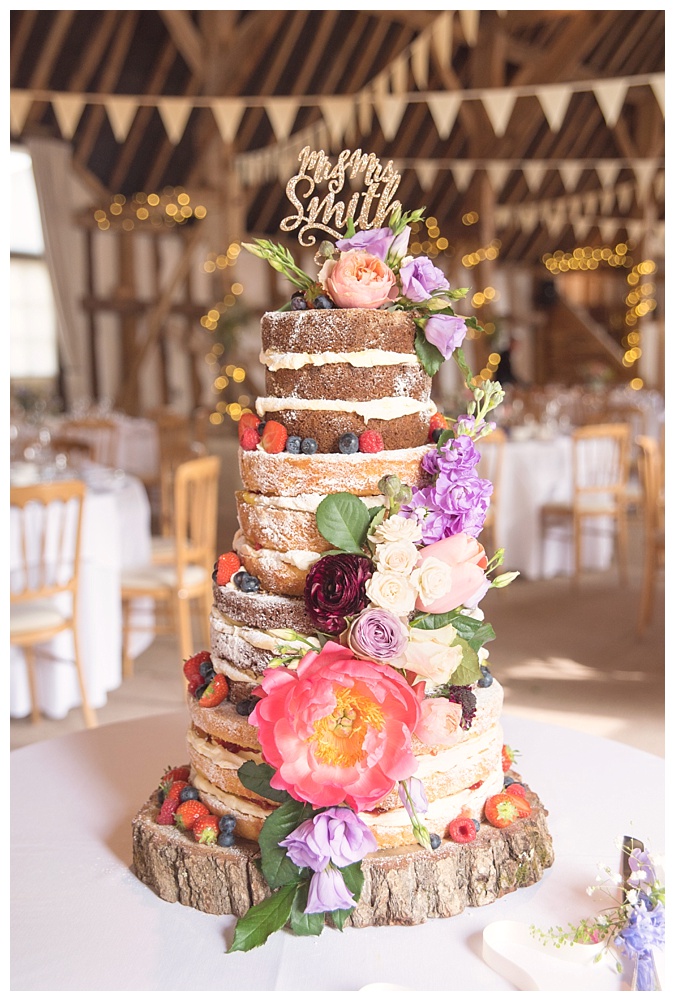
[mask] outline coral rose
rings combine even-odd
[[[428,589],[426,601],[421,589],[415,608],[428,613],[443,613],[460,606],[473,607],[484,597],[490,586],[490,582],[485,573],[487,559],[483,546],[473,537],[464,532],[438,541],[420,550],[420,557],[418,565],[419,574],[424,576],[426,560],[434,559],[432,570],[438,561],[444,563],[451,571],[447,579],[448,585],[444,593],[439,597],[431,598],[432,588]]]
[[[421,692],[414,690],[399,673],[389,667],[358,658],[343,646],[329,641],[318,655],[312,652],[303,657],[296,671],[279,668],[265,670],[262,685],[253,693],[261,699],[248,719],[258,730],[258,737],[265,761],[277,770],[270,783],[274,788],[288,791],[292,797],[318,807],[333,806],[344,802],[355,811],[371,809],[403,779],[407,779],[418,767],[411,746],[413,732],[419,722]]]
[[[356,249],[342,253],[337,261],[326,261],[319,275],[319,280],[337,306],[341,308],[357,308],[374,309],[393,302],[397,298],[399,291],[394,273],[379,257],[365,251]]]

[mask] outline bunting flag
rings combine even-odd
[[[620,166],[614,162],[610,161],[603,163],[595,163],[594,168],[603,188],[609,188],[613,187],[620,171]]]
[[[423,33],[412,45],[410,51],[410,66],[414,81],[419,90],[426,90],[428,83],[429,64],[430,48],[430,38],[427,33]]]
[[[604,190],[599,197],[599,202],[600,208],[603,214],[608,215],[613,209],[616,196],[614,189]]]
[[[350,97],[334,97],[324,100],[320,106],[323,118],[333,143],[339,148],[354,119],[354,103]]]
[[[468,46],[473,47],[476,45],[478,38],[480,11],[463,9],[458,11],[459,19],[464,37]]]
[[[108,118],[116,140],[120,144],[126,140],[137,111],[138,106],[133,97],[123,96],[112,98],[106,102],[105,107]]]
[[[559,165],[558,171],[563,183],[565,191],[575,191],[580,177],[584,168],[573,161]]]
[[[408,90],[408,60],[405,53],[396,58],[391,65],[390,72],[391,89],[393,93],[398,95],[405,94]]]
[[[79,95],[71,95],[63,93],[57,96],[52,101],[53,109],[63,138],[69,140],[73,137],[82,115],[85,105],[84,99]]]
[[[650,85],[658,103],[662,114],[665,116],[665,74],[654,75],[650,80]]]
[[[360,96],[358,100],[358,118],[359,128],[362,135],[367,135],[371,132],[372,126],[372,121],[373,109],[372,100],[368,91],[366,89]]]
[[[652,160],[647,160],[639,163],[635,163],[632,168],[636,179],[636,189],[638,200],[643,204],[646,199],[652,184],[656,171],[656,163]]]
[[[609,128],[613,128],[617,121],[623,106],[628,85],[621,79],[594,83],[592,89],[601,110],[606,123]]]
[[[459,94],[451,93],[446,94],[430,96],[427,103],[439,135],[440,139],[444,140],[449,137],[457,117],[458,112],[461,102],[461,98]]]
[[[484,91],[482,98],[482,102],[492,126],[494,132],[497,137],[504,136],[517,96],[516,92],[506,88]]]
[[[33,98],[30,92],[20,91],[12,91],[10,94],[10,122],[12,131],[19,135],[22,132],[27,118],[33,103]]]
[[[597,226],[604,243],[608,245],[613,241],[617,229],[615,221],[611,219],[601,219],[597,221]]]
[[[470,164],[456,164],[452,169],[452,175],[458,191],[463,192],[467,189],[474,175],[474,165]]]
[[[182,139],[188,119],[193,109],[193,102],[188,98],[170,98],[168,99],[158,99],[157,106],[169,139],[174,145],[178,144]]]
[[[507,178],[511,172],[511,168],[509,164],[495,162],[488,165],[486,169],[494,194],[499,195],[505,183]]]
[[[632,206],[634,195],[633,186],[629,184],[625,184],[616,189],[616,197],[619,208],[622,213],[627,213]]]
[[[407,108],[407,102],[405,98],[394,95],[378,96],[375,101],[375,106],[385,139],[389,142],[396,137],[401,120]]]
[[[276,138],[277,140],[282,142],[288,138],[297,115],[298,108],[300,103],[298,99],[291,99],[285,98],[280,100],[278,99],[265,105],[266,111]]]
[[[645,221],[636,219],[634,220],[627,220],[625,225],[629,242],[634,246],[640,243],[644,237],[646,228]]]
[[[444,11],[434,21],[431,27],[432,31],[431,37],[438,61],[441,66],[450,66],[452,61],[453,39],[453,11]]]
[[[564,85],[554,85],[537,88],[536,95],[550,128],[554,132],[558,132],[564,120],[572,94],[572,87]]]
[[[523,164],[521,168],[526,180],[529,190],[534,194],[539,192],[544,175],[547,169],[546,166],[535,162],[530,162],[526,164]]]
[[[580,241],[585,239],[592,225],[591,220],[580,214],[574,216],[571,220],[572,225],[576,239]]]
[[[438,168],[434,162],[430,161],[420,161],[416,164],[415,169],[422,190],[426,192],[432,189],[434,183],[438,172]]]
[[[234,142],[246,105],[239,99],[220,98],[214,101],[211,109],[223,142],[230,144]]]
[[[536,206],[525,206],[520,207],[517,215],[519,219],[521,228],[525,234],[531,233],[537,225],[539,218],[539,213]]]

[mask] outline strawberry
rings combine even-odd
[[[508,826],[521,817],[528,816],[531,812],[531,808],[526,800],[516,796],[512,796],[508,793],[504,792],[489,797],[485,804],[485,818],[493,827],[502,828]]]
[[[187,765],[167,769],[160,781],[160,787],[166,795],[172,783],[178,781],[188,782],[190,774],[190,767]]]
[[[261,441],[262,448],[267,452],[275,454],[284,451],[288,435],[286,429],[280,422],[273,420],[269,420],[265,423]]]
[[[261,419],[256,414],[249,411],[244,411],[241,415],[238,424],[238,434],[240,438],[244,430],[250,428],[257,429]]]
[[[223,554],[218,557],[216,572],[216,583],[219,585],[226,585],[230,581],[232,577],[241,567],[241,562],[234,550]]]
[[[205,661],[211,661],[211,654],[207,651],[200,651],[189,658],[184,662],[183,669],[183,673],[188,681],[194,678],[201,678],[200,669],[200,665]]]
[[[471,817],[459,816],[452,821],[448,826],[447,831],[447,836],[456,843],[468,843],[476,839],[476,827]]]
[[[218,706],[227,696],[229,692],[229,684],[227,678],[221,674],[216,674],[209,683],[199,700],[199,705],[203,707],[210,708]]]
[[[212,844],[216,842],[220,832],[218,818],[208,813],[207,815],[198,817],[193,826],[192,830],[196,841],[202,844]]]
[[[383,439],[379,432],[371,430],[366,430],[359,437],[359,450],[363,453],[374,453],[382,451],[384,447]]]
[[[520,752],[514,750],[507,745],[502,745],[502,770],[507,773],[515,761],[517,756]]]
[[[260,436],[255,428],[249,427],[250,428],[245,428],[239,437],[240,445],[243,450],[252,451],[256,449],[261,440]]]
[[[509,785],[504,790],[510,795],[517,796],[521,798],[526,799],[526,792],[525,788],[522,784],[514,782]]]
[[[174,822],[179,829],[185,831],[193,829],[194,825],[198,818],[208,815],[210,811],[200,800],[188,799],[181,803],[178,807],[175,812]]]
[[[439,412],[435,412],[430,419],[429,429],[430,435],[435,430],[439,428],[443,429],[447,429],[447,420],[445,416]]]
[[[522,818],[530,816],[532,809],[527,799],[511,792],[511,788],[510,787],[506,794],[514,803],[518,812],[518,817]]]

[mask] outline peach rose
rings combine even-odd
[[[408,645],[400,656],[391,659],[392,666],[411,672],[428,682],[434,687],[447,683],[461,662],[463,655],[461,646],[451,646],[458,635],[452,624],[436,629],[410,628]]]
[[[319,275],[319,280],[337,306],[341,308],[356,308],[375,309],[395,301],[399,293],[398,287],[394,273],[382,260],[370,253],[360,250],[350,250],[342,253],[337,261],[329,260],[325,262]]]
[[[357,658],[351,651],[329,640],[320,652],[305,654],[294,673],[283,668],[268,669],[255,695],[261,697],[249,719],[258,729],[258,737],[265,761],[277,770],[270,782],[273,788],[286,790],[295,799],[320,808],[344,803],[356,811],[371,809],[401,781],[410,777],[418,766],[412,751],[412,734],[419,723],[421,690],[412,688],[398,672],[388,666]]]
[[[447,590],[439,597],[425,599],[421,592],[415,607],[424,612],[436,614],[446,612],[460,606],[473,607],[483,598],[491,584],[485,573],[487,559],[483,546],[473,537],[464,532],[438,541],[420,550],[418,568],[423,576],[425,561],[432,558],[446,564],[450,571]],[[436,589],[429,587],[430,593],[437,593]]]
[[[421,717],[414,735],[423,743],[429,746],[441,746],[448,747],[454,745],[461,738],[460,725],[462,717],[462,707],[457,703],[451,702],[445,698],[425,698],[421,704]]]

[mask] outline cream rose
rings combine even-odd
[[[388,571],[376,571],[366,583],[365,588],[367,596],[373,605],[390,611],[399,617],[406,616],[413,610],[417,596],[416,589],[412,586],[408,577]]]
[[[391,571],[391,572],[410,576],[415,568],[419,555],[416,546],[410,542],[401,541],[383,543],[377,546],[374,553],[374,559],[379,571]]]
[[[319,275],[319,280],[337,306],[341,308],[358,308],[375,309],[395,301],[399,293],[396,277],[391,269],[380,259],[374,255],[362,250],[350,250],[342,253],[337,261],[329,260],[325,262]]]
[[[414,520],[397,515],[392,515],[383,521],[369,537],[371,541],[377,544],[385,542],[404,541],[415,543],[422,540],[422,530],[420,525]]]
[[[448,625],[438,629],[428,630],[413,627],[409,631],[409,641],[404,653],[390,662],[392,666],[409,671],[424,679],[434,687],[444,684],[449,680],[461,662],[463,655],[462,649],[458,646],[451,646],[458,634],[452,625]]]
[[[413,585],[417,588],[419,597],[418,603],[430,604],[443,597],[452,588],[452,568],[436,557],[428,557],[413,573],[411,577]]]

